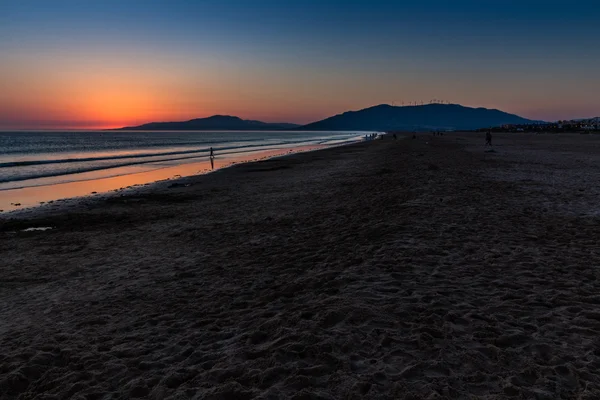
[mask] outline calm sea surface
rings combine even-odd
[[[0,132],[0,191],[71,182],[88,179],[92,170],[95,179],[148,171],[207,160],[210,146],[219,158],[238,157],[248,153],[313,145],[329,145],[355,141],[364,135],[359,132],[294,132],[256,131],[252,132],[230,131],[211,132],[203,131],[152,132],[134,131],[102,131],[70,132],[47,131],[43,132]]]

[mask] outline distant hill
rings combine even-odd
[[[454,104],[429,104],[418,106],[401,106],[380,105],[357,111],[346,112],[332,117],[297,128],[301,130],[332,130],[391,131],[395,130],[402,131],[461,130],[472,130],[487,127],[492,127],[507,124],[523,124],[536,122],[511,114],[494,109],[472,108]]]
[[[211,117],[194,119],[188,121],[176,122],[154,122],[136,126],[120,128],[116,130],[288,130],[299,126],[295,124],[283,123],[267,123],[259,121],[249,120],[242,120],[241,118],[233,116],[216,115]]]
[[[154,122],[142,125],[122,128],[117,130],[273,130],[345,131],[393,131],[470,130],[499,126],[507,124],[528,124],[541,122],[530,120],[494,109],[472,108],[454,104],[429,104],[418,106],[400,106],[380,105],[357,111],[350,111],[316,122],[303,126],[287,123],[268,123],[251,120],[244,120],[238,117],[232,116],[219,115],[179,122]]]

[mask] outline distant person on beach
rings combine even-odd
[[[492,138],[491,131],[488,130],[486,133],[486,146],[492,146]]]
[[[397,135],[395,132],[393,135],[394,140],[397,140]]]
[[[210,147],[210,154],[209,156],[211,165],[211,169],[214,169],[214,158],[215,158],[213,149],[214,148]]]

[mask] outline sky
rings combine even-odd
[[[399,105],[436,99],[476,107],[496,108],[533,119],[552,120],[600,116],[600,3],[596,0],[394,0],[302,0],[128,0],[0,0],[0,129],[90,129],[118,127],[156,121],[176,121],[222,114],[271,122],[308,123],[349,110],[356,110],[383,103]]]

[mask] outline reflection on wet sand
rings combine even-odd
[[[214,159],[168,167],[142,172],[135,166],[119,168],[119,175],[107,178],[98,178],[96,171],[84,173],[86,180],[56,184],[43,184],[43,180],[36,186],[18,189],[0,190],[0,212],[10,211],[52,202],[63,199],[121,190],[135,186],[139,186],[170,179],[211,172],[211,162],[214,162],[214,171],[238,163],[246,162],[288,154],[292,152],[308,151],[326,147],[322,145],[312,145],[299,147],[246,153],[232,157],[215,155]]]

